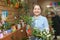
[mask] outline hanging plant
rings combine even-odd
[[[11,6],[11,4],[14,5],[17,3],[17,0],[5,0],[5,1],[7,5],[7,6]]]
[[[18,1],[15,5],[15,8],[19,8],[19,3]]]
[[[26,11],[28,8],[24,0],[5,0],[6,3],[4,3],[8,5],[7,6],[13,7],[17,9],[19,9],[23,7]]]

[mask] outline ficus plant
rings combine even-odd
[[[28,24],[29,25],[31,25],[32,21],[32,17],[25,15],[24,16],[20,16],[22,20],[23,18],[24,22]]]

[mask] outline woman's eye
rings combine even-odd
[[[36,10],[36,9],[37,8],[33,9]]]
[[[35,8],[34,10],[41,10],[39,8]]]

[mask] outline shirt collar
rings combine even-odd
[[[34,19],[37,19],[41,18],[41,15],[37,16],[38,17],[34,16]]]

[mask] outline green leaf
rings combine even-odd
[[[58,5],[60,5],[60,2],[58,2]]]

